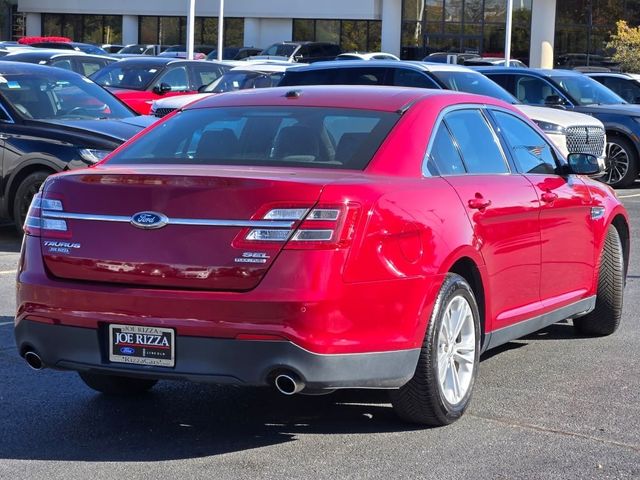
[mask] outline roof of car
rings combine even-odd
[[[631,79],[635,78],[631,74],[620,72],[584,72],[585,75],[592,77],[610,77],[627,79]]]
[[[53,49],[51,50],[42,49],[41,51],[36,51],[18,52],[7,55],[4,59],[10,61],[29,60],[33,60],[37,61],[41,60],[45,60],[62,57],[78,57],[86,59],[97,59],[116,60],[108,56],[91,54],[87,54],[83,52],[68,50],[57,50]]]
[[[436,63],[432,63],[417,61],[378,60],[370,60],[365,63],[360,60],[344,60],[342,61],[332,61],[316,62],[305,67],[301,67],[295,70],[303,71],[310,70],[319,70],[335,68],[368,68],[375,67],[404,68],[426,71],[455,71],[468,72],[472,70],[459,65]]]
[[[298,106],[333,108],[346,108],[385,111],[399,111],[404,109],[418,101],[432,97],[436,98],[438,103],[469,103],[494,104],[511,108],[506,103],[486,97],[446,90],[426,89],[403,87],[379,86],[296,86],[241,90],[208,97],[190,106],[186,106],[184,110],[219,107],[252,106],[271,106],[290,105],[295,101]]]
[[[47,75],[54,75],[54,71],[56,76],[78,76],[78,74],[68,70],[56,68],[55,69],[49,66],[21,62],[1,61],[0,64],[0,75],[5,75],[18,74],[27,75],[40,73]]]
[[[161,66],[170,64],[189,63],[202,64],[202,61],[182,59],[178,59],[173,57],[161,57],[142,55],[124,58],[118,61],[117,64],[129,65],[133,64],[136,65],[152,67],[155,66]]]
[[[278,63],[247,63],[249,64],[234,66],[230,71],[245,71],[271,73],[283,72],[288,70],[292,68],[299,68],[307,64],[300,64],[290,63],[286,64]]]
[[[529,74],[541,77],[552,77],[561,75],[564,76],[573,76],[580,77],[584,74],[572,70],[558,69],[550,69],[528,68],[526,69],[510,67],[474,67],[474,70],[484,73],[508,73],[515,72],[519,74]]]

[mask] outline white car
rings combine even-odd
[[[394,60],[398,61],[400,59],[394,55],[382,52],[377,52],[361,53],[353,52],[351,53],[343,53],[337,56],[334,60]]]
[[[277,86],[286,69],[303,66],[307,64],[278,62],[256,63],[251,61],[236,62],[242,64],[229,70],[216,80],[203,88],[197,94],[174,96],[155,100],[152,104],[150,114],[159,117],[164,117],[175,110],[193,102],[211,95],[230,91]]]

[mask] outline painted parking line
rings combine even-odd
[[[618,198],[629,198],[640,197],[640,193],[636,194],[626,195],[618,195]]]
[[[17,272],[17,270],[13,269],[15,270],[8,270],[0,271],[0,275],[16,274]]]

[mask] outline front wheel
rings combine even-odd
[[[152,388],[157,382],[157,380],[126,377],[111,375],[90,373],[86,372],[79,372],[79,376],[87,386],[99,392],[109,395],[131,396],[142,393]]]
[[[598,282],[595,309],[588,314],[573,320],[574,326],[579,333],[585,335],[595,335],[600,336],[609,335],[615,332],[619,326],[622,314],[625,270],[623,250],[618,231],[611,224],[608,228],[604,246],[599,263]]]
[[[605,174],[601,180],[613,187],[628,187],[634,183],[638,175],[639,170],[637,154],[633,145],[629,140],[620,136],[611,136],[606,145],[606,158],[607,168]]]
[[[446,277],[434,305],[434,309],[428,326],[415,373],[412,379],[398,390],[391,393],[392,404],[398,415],[406,421],[434,426],[440,426],[449,424],[460,418],[468,406],[478,369],[480,342],[479,312],[473,291],[464,278],[456,274],[450,273]]]

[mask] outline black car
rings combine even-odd
[[[307,41],[303,42],[278,42],[271,45],[262,51],[258,56],[253,58],[264,58],[281,59],[294,62],[303,63],[311,63],[332,60],[342,52],[339,45],[325,42],[312,42]]]
[[[154,121],[153,117],[140,117],[108,92],[85,77],[70,71],[44,66],[13,62],[0,62],[0,133],[0,144],[2,159],[0,175],[0,217],[14,220],[18,226],[22,225],[32,198],[48,175],[65,170],[86,167],[97,162],[122,143]]]
[[[612,72],[590,72],[585,74],[602,84],[606,87],[613,91],[627,102],[635,104],[640,104],[640,75],[634,74]]]
[[[97,55],[85,54],[78,52],[55,50],[34,49],[30,51],[12,53],[0,58],[4,61],[21,62],[52,66],[65,69],[70,70],[85,76],[89,76],[101,69],[118,60],[113,58]]]
[[[607,157],[607,172],[603,180],[610,185],[618,187],[627,187],[634,183],[640,170],[640,107],[629,103],[619,96],[593,79],[581,73],[569,70],[519,69],[495,67],[478,67],[479,71],[500,85],[525,104],[561,108],[591,115],[601,121],[605,126],[607,137],[606,153]]]

